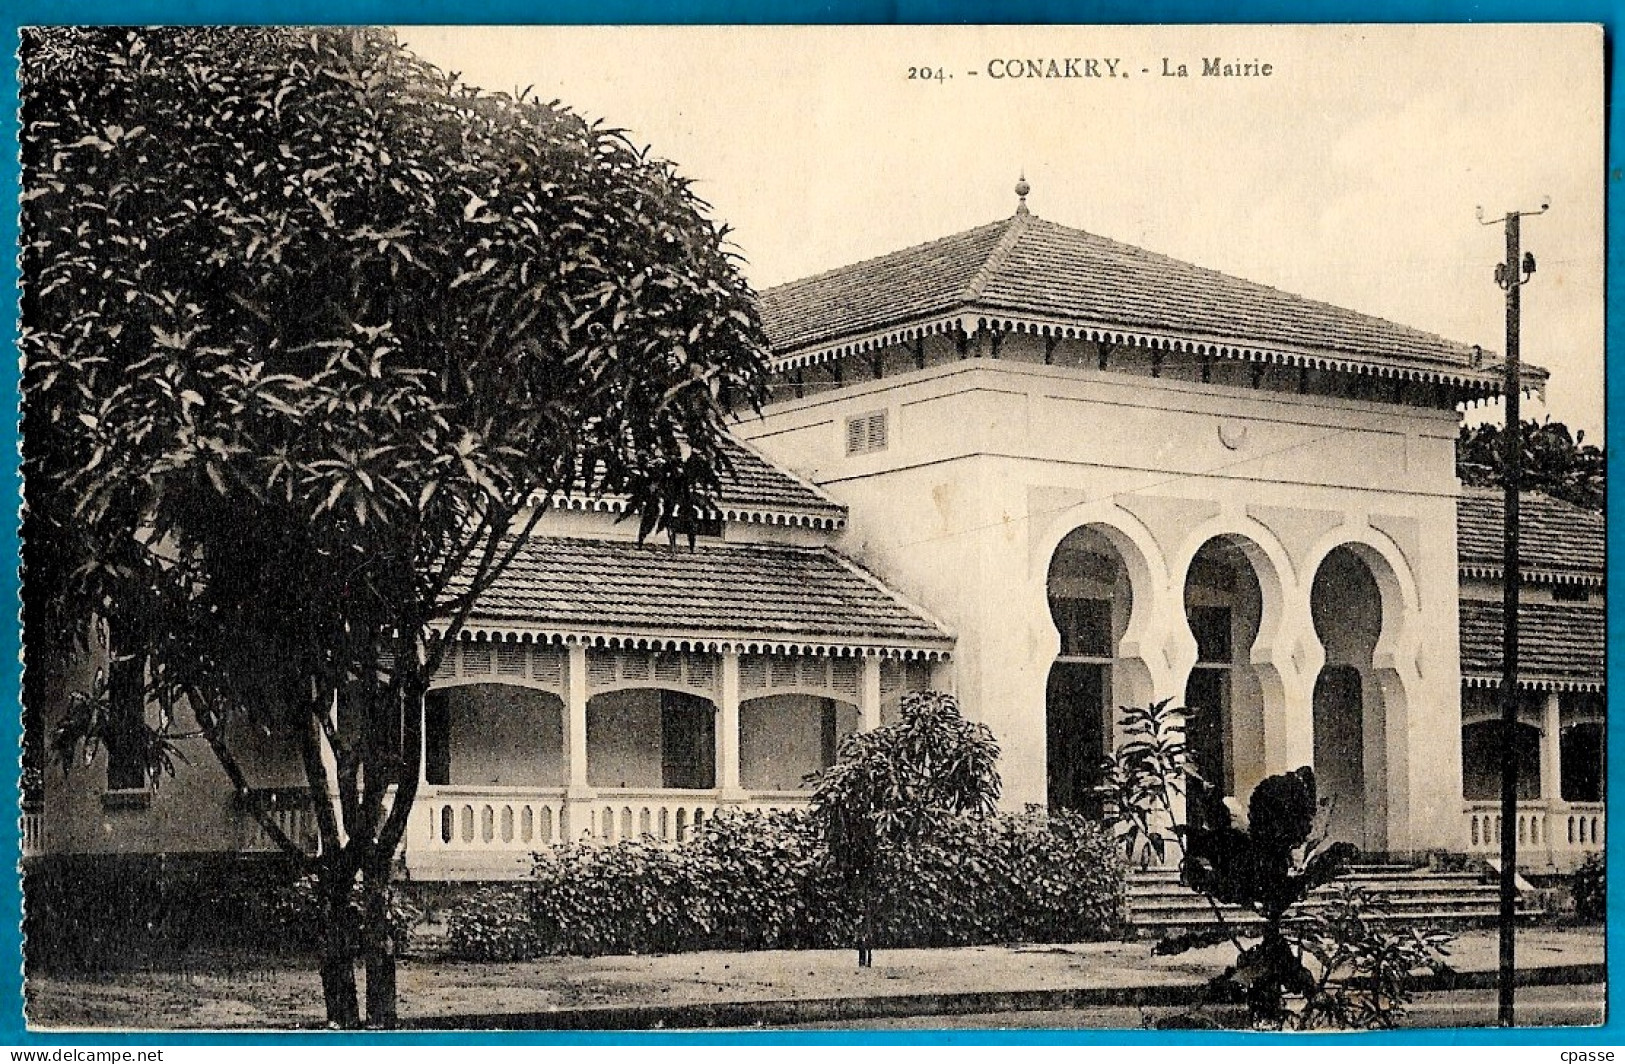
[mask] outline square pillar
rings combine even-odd
[[[419,793],[422,794],[428,786],[427,773],[428,732],[427,723],[427,694],[420,701],[419,712],[420,716],[419,757]]]
[[[881,723],[881,658],[877,655],[867,655],[862,658],[862,667],[859,700],[859,719],[858,730],[869,731],[879,727]]]
[[[1567,839],[1567,821],[1560,811],[1562,807],[1561,768],[1561,699],[1558,691],[1552,690],[1545,694],[1541,735],[1541,795],[1544,809],[1543,828],[1538,851],[1544,853],[1547,866],[1556,866],[1555,852],[1560,840],[1554,836],[1560,834],[1563,844]]]
[[[565,841],[578,841],[593,831],[590,802],[594,795],[588,784],[587,769],[587,648],[582,642],[569,645],[567,657],[565,711],[563,717],[563,752],[566,786],[560,837]]]
[[[716,734],[716,755],[717,783],[722,799],[743,800],[744,794],[740,782],[740,664],[738,650],[724,650],[721,660],[720,693]]]
[[[1552,809],[1561,799],[1561,773],[1560,738],[1561,734],[1560,695],[1556,690],[1546,693],[1543,706],[1543,716],[1541,732],[1541,798],[1548,809]]]

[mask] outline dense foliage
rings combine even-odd
[[[1388,1029],[1397,1026],[1412,998],[1411,978],[1420,971],[1444,972],[1453,935],[1439,929],[1397,925],[1389,919],[1388,899],[1357,886],[1337,884],[1328,898],[1307,909],[1285,929],[1288,938],[1306,959],[1315,981],[1289,1022],[1296,1029]]]
[[[1603,449],[1586,443],[1583,429],[1572,433],[1566,425],[1548,420],[1541,422],[1531,420],[1523,422],[1522,490],[1539,492],[1597,512],[1604,508],[1606,493],[1606,457]],[[1464,484],[1483,487],[1502,487],[1505,483],[1505,433],[1502,426],[1491,423],[1461,429],[1457,444],[1457,474]]]
[[[832,948],[849,942],[863,916],[863,902],[844,890],[842,877],[823,850],[817,824],[800,811],[723,813],[705,825],[694,838],[673,847],[629,839],[613,846],[565,846],[540,856],[530,882],[488,886],[448,908],[449,946],[454,956],[474,960],[515,960],[551,954],[645,954],[695,950]],[[1125,869],[1102,829],[1076,815],[1031,813],[939,819],[925,836],[882,847],[880,891],[873,901],[875,943],[892,948],[1015,942],[1095,941],[1115,934],[1123,917]]]
[[[444,649],[553,497],[570,493],[627,495],[648,531],[692,531],[717,491],[723,419],[758,399],[764,346],[752,298],[720,230],[672,167],[558,105],[464,88],[405,51],[389,32],[360,29],[91,28],[30,30],[22,54],[25,605],[31,650],[67,644],[97,617],[109,645],[106,689],[66,718],[58,746],[105,745],[114,786],[136,786],[190,717],[238,791],[250,790],[230,737],[257,729],[298,745],[323,845],[310,859],[267,818],[266,832],[318,875],[331,936],[322,975],[330,1020],[346,1027],[360,1023],[352,959],[366,958],[368,1022],[394,1022],[394,968],[386,884],[419,778],[419,703]],[[142,715],[150,699],[164,710],[155,729]]]
[[[1607,893],[1606,880],[1606,860],[1603,852],[1595,851],[1586,854],[1572,878],[1572,888],[1576,916],[1586,921],[1600,921],[1606,918]]]
[[[846,893],[858,900],[860,915],[856,935],[859,966],[870,966],[885,870],[882,853],[926,836],[943,819],[960,816],[985,817],[995,808],[1001,785],[997,770],[999,747],[988,726],[964,719],[953,696],[938,692],[903,694],[898,722],[846,736],[832,765],[817,776],[811,810],[824,847]]]
[[[320,927],[314,908],[296,886],[298,872],[286,858],[196,858],[132,855],[116,857],[55,856],[30,860],[24,870],[26,958],[30,971],[80,970],[98,972],[195,957],[213,962],[252,964],[267,954],[310,952],[320,945]]]

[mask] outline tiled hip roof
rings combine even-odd
[[[1521,683],[1599,687],[1605,683],[1605,610],[1593,605],[1522,602],[1519,608],[1519,674]],[[1468,680],[1498,680],[1502,671],[1502,605],[1499,601],[1465,600],[1460,603],[1461,671]]]
[[[1498,386],[1497,363],[1472,347],[1419,329],[1238,278],[1020,212],[1011,218],[770,289],[760,294],[760,311],[775,356],[782,362],[815,358],[811,353],[901,327],[926,326],[945,315],[1053,323],[1198,344],[1203,351],[1272,352],[1295,364],[1346,363],[1377,373]],[[1525,366],[1525,376],[1537,385],[1546,375],[1539,367]]]
[[[722,448],[730,462],[730,468],[719,470],[718,490],[715,499],[717,516],[736,522],[805,525],[811,527],[838,528],[846,522],[847,509],[815,486],[772,463],[748,445],[726,432],[722,437]],[[564,509],[595,510],[624,513],[632,507],[626,496],[588,496],[579,481],[571,492],[554,497],[550,504]]]
[[[1535,492],[1520,495],[1519,516],[1519,558],[1526,579],[1544,576],[1547,580],[1588,577],[1599,583],[1606,572],[1606,533],[1604,516]],[[1457,502],[1459,565],[1465,570],[1482,570],[1498,575],[1503,563],[1504,506],[1501,492],[1469,489]]]
[[[528,541],[493,586],[480,597],[470,618],[470,630],[507,631],[553,637],[598,636],[648,638],[657,641],[845,649],[914,650],[942,653],[951,648],[952,638],[935,620],[849,560],[828,549],[775,545],[687,544],[643,543],[535,536]]]

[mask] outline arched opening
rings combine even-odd
[[[1464,726],[1462,734],[1463,780],[1464,797],[1469,801],[1495,801],[1500,797],[1500,750],[1498,738],[1501,724],[1498,718],[1474,720]],[[1520,801],[1538,799],[1541,794],[1540,729],[1534,725],[1521,721],[1514,726],[1513,746],[1517,763],[1517,796]]]
[[[1605,700],[1600,693],[1575,692],[1559,694],[1560,733],[1559,756],[1560,798],[1566,802],[1596,803],[1604,800],[1606,781],[1605,759],[1606,755]]]
[[[425,701],[425,780],[432,785],[556,787],[564,784],[563,757],[563,703],[557,695],[532,688],[493,683],[463,685],[429,691]]]
[[[1257,573],[1236,537],[1222,536],[1207,541],[1194,556],[1187,573],[1184,591],[1186,618],[1197,646],[1197,659],[1186,682],[1186,738],[1196,770],[1210,785],[1220,787],[1225,794],[1239,794],[1238,780],[1249,787],[1263,772],[1263,689],[1250,655],[1262,620],[1262,591]]]
[[[1562,785],[1562,800],[1568,802],[1602,802],[1604,790],[1604,725],[1599,721],[1587,721],[1562,728],[1560,752],[1560,769]]]
[[[1046,693],[1047,806],[1098,815],[1102,806],[1096,789],[1102,781],[1101,765],[1112,747],[1113,709],[1120,697],[1116,687],[1124,682],[1117,667],[1119,649],[1133,606],[1129,574],[1120,553],[1104,533],[1087,525],[1066,535],[1053,554],[1045,581],[1049,610],[1060,637],[1059,652],[1049,674]]]
[[[832,764],[841,741],[858,729],[859,717],[857,706],[830,698],[801,694],[780,694],[751,699],[740,704],[739,766],[741,787],[754,791],[791,791],[807,789],[811,776]]]
[[[716,787],[716,706],[709,700],[690,693],[658,688],[636,688],[606,692],[592,697],[587,704],[587,773],[589,786],[607,788],[708,790]]]
[[[1330,802],[1329,836],[1376,852],[1385,849],[1385,718],[1381,685],[1376,680],[1372,660],[1384,626],[1382,591],[1366,561],[1350,547],[1339,546],[1328,553],[1316,571],[1311,591],[1311,614],[1315,631],[1325,652],[1325,663],[1317,679],[1313,696],[1313,759],[1319,795]]]

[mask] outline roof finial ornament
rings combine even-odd
[[[1029,213],[1026,203],[1026,198],[1031,189],[1022,171],[1015,188],[1015,192],[1018,196],[1018,205],[1016,213],[1021,216]]]

